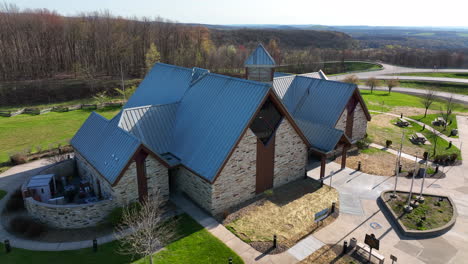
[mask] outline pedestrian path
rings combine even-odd
[[[212,217],[205,213],[195,204],[180,194],[176,194],[171,196],[171,200],[181,209],[184,211],[205,228],[213,235],[222,241],[242,258],[246,264],[255,263],[285,264],[293,264],[299,261],[287,251],[276,255],[266,255],[257,251],[249,245],[238,238]]]
[[[316,238],[312,235],[309,235],[309,236],[302,240],[298,243],[289,249],[287,252],[296,258],[297,260],[302,261],[314,252],[321,248],[321,247],[325,245],[324,243]]]

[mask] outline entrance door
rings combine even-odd
[[[257,155],[256,178],[256,193],[258,194],[263,192],[273,187],[274,164],[275,144],[275,135],[273,135],[269,141],[265,144],[259,139],[257,139]]]

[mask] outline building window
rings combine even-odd
[[[273,103],[269,98],[264,104],[250,126],[251,129],[257,137],[261,140],[264,145],[266,145],[272,136],[275,132],[282,118],[282,116]]]

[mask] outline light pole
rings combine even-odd
[[[395,184],[393,193],[394,194],[390,197],[395,198],[397,197],[396,192],[397,185],[399,173],[400,158],[401,156],[403,141],[404,135],[404,131],[403,129],[402,134],[400,147],[397,157],[398,155],[397,159],[395,173],[396,171],[395,180]]]
[[[424,184],[425,178],[427,172],[428,160],[426,160],[425,168],[423,176],[423,180],[421,186],[420,194],[418,198],[418,201],[421,203],[425,202],[424,201],[424,197],[422,196]]]
[[[415,170],[412,176],[412,179],[409,194],[408,198],[407,205],[405,208],[405,209],[407,212],[411,212],[412,211],[411,202],[412,196],[412,192],[416,171],[418,171],[417,166],[417,156],[416,154],[415,161]]]

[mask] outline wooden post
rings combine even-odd
[[[325,176],[326,159],[326,157],[324,154],[321,158],[321,164],[320,175],[320,179],[323,179]]]
[[[346,166],[346,162],[347,154],[348,146],[346,145],[343,146],[342,158],[341,165],[341,169],[344,169]]]

